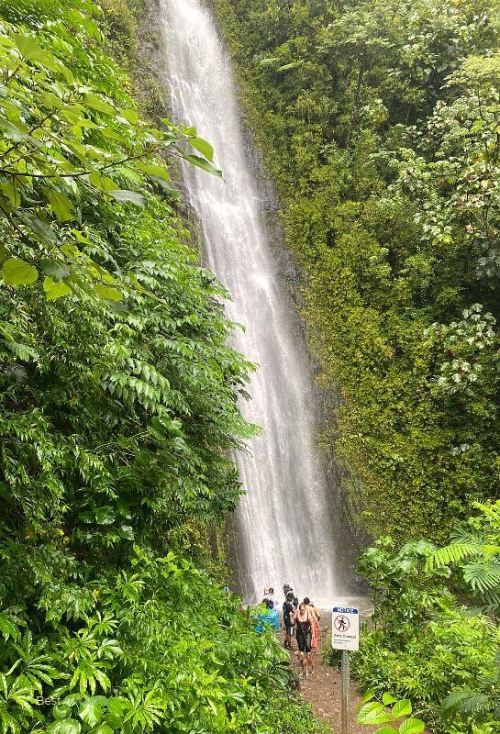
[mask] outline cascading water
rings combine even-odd
[[[328,604],[342,591],[336,569],[335,540],[328,489],[323,468],[315,444],[315,420],[309,363],[288,295],[280,281],[276,262],[262,218],[258,189],[247,158],[229,62],[209,11],[197,0],[160,0],[162,30],[168,53],[168,70],[165,77],[175,118],[197,127],[198,134],[210,141],[216,150],[216,163],[224,172],[224,181],[191,166],[182,167],[188,194],[201,223],[206,261],[233,297],[225,306],[229,319],[246,326],[234,334],[234,346],[259,366],[248,389],[253,399],[240,405],[246,419],[261,426],[263,434],[251,440],[249,453],[240,453],[237,458],[245,494],[236,513],[236,559],[239,584],[246,599],[252,603],[262,596],[264,587],[291,584],[300,595],[308,594],[316,603]]]

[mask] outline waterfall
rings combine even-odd
[[[315,603],[327,605],[344,590],[340,586],[341,575],[336,569],[336,532],[325,474],[315,443],[316,428],[310,364],[290,299],[280,279],[276,258],[263,221],[260,193],[247,157],[230,64],[210,13],[199,0],[160,0],[160,20],[168,57],[165,78],[175,119],[196,127],[199,134],[215,147],[215,162],[223,171],[224,181],[191,166],[183,165],[183,174],[190,201],[200,220],[206,262],[232,296],[226,304],[227,317],[245,327],[234,334],[233,345],[259,367],[249,384],[250,401],[242,401],[241,410],[247,420],[262,427],[262,434],[250,441],[250,451],[236,456],[245,494],[240,500],[235,519],[237,569],[241,590],[249,603],[261,598],[265,587],[291,584],[299,595],[309,595]]]

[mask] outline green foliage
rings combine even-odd
[[[425,723],[421,720],[412,716],[412,705],[410,701],[406,699],[398,700],[393,696],[387,692],[383,694],[381,701],[374,700],[375,694],[369,690],[363,698],[363,705],[358,714],[358,722],[362,724],[372,725],[385,724],[374,732],[377,734],[393,734],[398,731],[401,734],[421,734],[425,728]],[[399,722],[404,716],[404,718],[397,728],[385,725],[389,722],[394,723]]]
[[[130,82],[106,53],[100,25],[105,17],[91,0],[13,0],[0,5],[0,226],[3,281],[0,290],[0,734],[138,734],[142,732],[273,733],[284,725],[291,734],[320,733],[311,715],[291,697],[286,657],[270,634],[257,635],[252,621],[199,565],[207,560],[206,537],[234,506],[241,490],[231,455],[254,430],[242,418],[236,405],[253,367],[226,345],[233,326],[224,319],[221,301],[226,294],[210,272],[200,267],[185,227],[173,209],[179,195],[169,182],[170,156],[182,156],[214,174],[211,146],[191,128],[176,128],[166,119],[160,131],[142,122],[126,90]]]
[[[461,528],[453,534],[450,544],[437,550],[428,557],[426,567],[431,570],[445,566],[456,566],[461,570],[464,582],[470,589],[475,597],[479,598],[485,605],[487,610],[493,611],[498,615],[500,611],[500,500],[490,505],[478,505],[483,515],[472,518],[466,527]]]
[[[111,55],[127,70],[132,71],[133,62],[138,50],[136,14],[139,9],[138,5],[141,0],[129,1],[131,0],[98,0],[104,11],[103,16],[106,37]]]
[[[499,636],[498,625],[481,610],[461,607],[457,597],[449,588],[455,579],[442,561],[445,555],[432,544],[425,541],[408,543],[397,551],[391,538],[383,538],[361,557],[361,570],[372,586],[374,597],[374,613],[372,624],[362,630],[360,651],[352,656],[353,672],[362,685],[380,694],[388,690],[412,700],[433,731],[449,734],[491,734],[500,722],[498,703],[500,691],[500,671],[498,654]],[[374,705],[365,714],[383,717],[383,707]],[[490,527],[484,517],[475,521],[477,530]],[[493,505],[486,512],[496,513]],[[382,718],[371,723],[384,723]]]
[[[11,623],[11,633],[2,650],[2,666],[8,669],[1,680],[4,699],[0,699],[3,731],[21,732],[36,731],[51,733],[86,732],[101,734],[116,731],[125,733],[154,731],[255,732],[270,733],[282,720],[290,724],[292,732],[321,731],[293,699],[284,704],[277,694],[287,684],[286,656],[270,634],[256,635],[252,618],[238,610],[237,603],[213,584],[207,575],[170,553],[162,559],[135,547],[128,568],[119,573],[99,574],[79,590],[88,597],[84,609],[72,610],[70,604],[51,609],[44,636],[34,646],[30,633],[22,634],[23,616]],[[52,589],[56,602],[62,590]]]
[[[466,517],[472,501],[493,497],[498,477],[498,347],[499,273],[498,226],[500,221],[498,124],[500,72],[495,4],[492,0],[370,0],[333,2],[329,0],[212,0],[239,69],[243,105],[264,154],[265,163],[280,196],[283,233],[304,273],[301,294],[312,347],[322,363],[322,384],[339,392],[340,404],[323,438],[344,468],[357,521],[373,536],[389,533],[401,541],[426,536],[442,542],[458,516]]]
[[[118,86],[123,75],[94,43],[102,38],[97,26],[81,12],[76,4],[65,17],[37,29],[36,40],[32,31],[3,22],[0,27],[3,82],[0,88],[0,233],[5,244],[2,252],[4,284],[16,286],[34,283],[43,272],[43,286],[49,298],[55,299],[81,290],[96,294],[105,299],[120,300],[117,278],[85,251],[86,233],[81,227],[86,211],[100,199],[143,207],[146,192],[164,185],[170,176],[162,160],[154,161],[152,154],[186,157],[194,164],[220,175],[211,162],[211,146],[199,138],[193,128],[177,128],[164,118],[162,130],[150,128],[140,120],[131,99],[125,96]],[[130,287],[137,283],[124,268],[119,278]],[[191,140],[196,151],[206,152],[209,158],[189,153]],[[63,62],[68,58],[73,59],[78,75]],[[103,77],[110,78],[108,89],[103,87]]]

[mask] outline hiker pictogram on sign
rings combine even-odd
[[[348,618],[342,615],[338,615],[340,616],[335,617],[334,622],[335,627],[338,631],[343,632],[347,631],[349,629],[350,625]]]

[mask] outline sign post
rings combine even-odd
[[[341,734],[349,734],[349,684],[350,680],[349,671],[349,651],[354,651],[359,649],[359,611],[357,608],[336,606],[332,610],[332,649],[342,650],[341,667],[341,711],[342,721]]]

